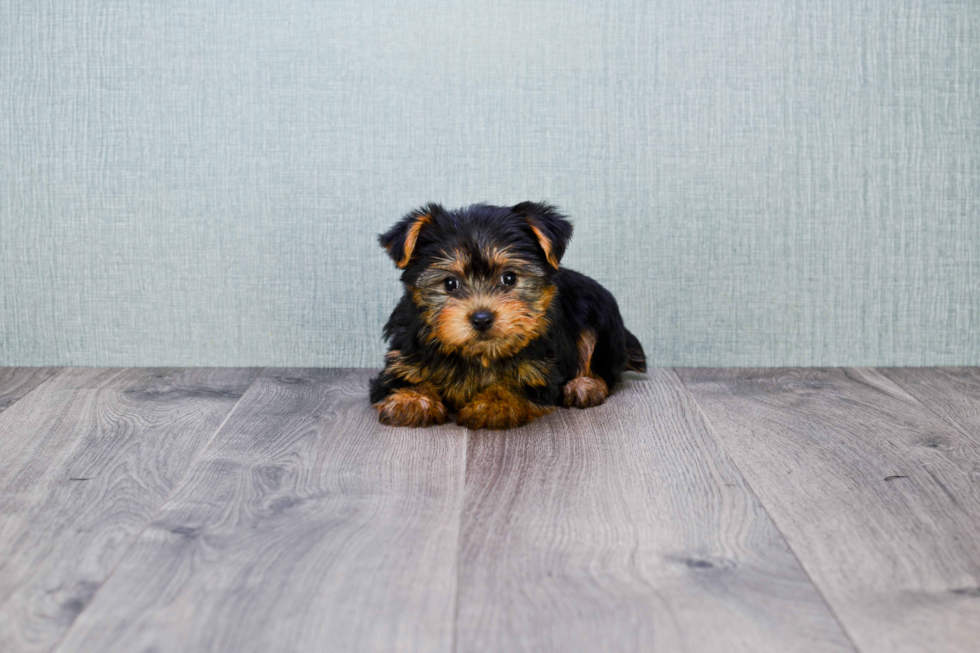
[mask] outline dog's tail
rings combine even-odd
[[[627,369],[639,372],[646,372],[646,358],[641,344],[634,334],[626,330]]]

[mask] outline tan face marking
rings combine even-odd
[[[469,255],[465,250],[457,248],[450,253],[435,259],[430,266],[430,270],[434,272],[443,272],[454,275],[461,278],[466,276],[467,270],[471,263],[471,259]]]
[[[483,257],[493,271],[498,274],[512,267],[523,265],[523,261],[519,261],[513,255],[511,248],[506,247],[502,248],[489,248],[483,251]]]
[[[544,333],[548,327],[546,314],[555,293],[554,286],[545,286],[529,303],[525,297],[514,297],[503,295],[480,295],[447,303],[438,313],[429,339],[438,343],[444,354],[457,353],[469,358],[478,358],[485,367],[494,360],[514,355],[530,342]],[[494,315],[494,322],[486,332],[480,333],[474,330],[469,317],[478,310],[488,310]]]
[[[493,361],[512,356],[547,330],[547,312],[557,290],[546,278],[537,262],[515,257],[508,247],[491,249],[480,254],[489,270],[486,276],[479,277],[474,274],[471,257],[465,251],[455,250],[438,258],[420,274],[411,292],[426,325],[423,336],[428,342],[436,343],[443,354],[455,354],[478,360],[486,368]],[[493,316],[493,323],[485,332],[476,331],[471,322],[471,316],[478,311],[489,311]],[[516,283],[505,286],[500,279],[506,271],[515,273]],[[455,290],[449,290],[443,285],[450,275],[459,284]]]

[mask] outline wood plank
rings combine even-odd
[[[980,638],[980,446],[943,421],[883,375],[870,369],[698,370],[677,370],[707,415],[712,426],[813,579],[862,651],[977,651]]]
[[[955,426],[976,443],[980,443],[980,368],[972,367],[947,367],[943,368],[879,368],[879,371],[892,380],[942,418]]]
[[[654,369],[644,379],[633,376],[602,406],[587,410],[561,410],[514,432],[479,432],[469,440],[465,507],[461,532],[457,648],[461,651],[779,651],[853,651],[852,645],[765,512],[710,431],[695,403],[671,371]]]
[[[233,407],[259,370],[185,370],[65,369],[0,414],[0,577],[0,651],[49,651],[83,609],[190,466],[190,462]]]
[[[59,368],[47,367],[13,367],[9,368],[0,368],[0,413],[6,409],[18,400],[57,372]]]
[[[380,425],[367,397],[368,371],[306,370],[269,370],[259,378],[176,491],[69,633],[60,651],[329,651],[450,651],[455,593],[457,536],[465,470],[466,434],[455,425],[424,429],[397,429]]]

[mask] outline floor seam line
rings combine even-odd
[[[45,386],[57,377],[58,377],[67,369],[73,369],[69,367],[58,367],[54,373],[49,376],[49,377],[33,387],[24,394],[16,399],[0,412],[1,415],[25,398],[30,395],[40,387]]]
[[[121,564],[126,559],[143,535],[185,480],[201,455],[212,443],[217,435],[224,427],[235,412],[244,397],[262,375],[267,368],[258,368],[258,372],[238,398],[231,409],[188,465],[187,469],[180,479],[171,489],[156,511],[151,516],[126,550],[103,580],[84,607],[75,617],[69,627],[63,632],[55,643],[49,650],[52,653],[57,653],[67,637],[72,631],[79,619],[90,607],[94,602],[97,596],[116,572]],[[136,369],[148,369],[146,368],[132,368]]]
[[[863,653],[861,649],[833,606],[807,569],[796,551],[770,511],[752,485],[749,479],[722,439],[717,435],[717,431],[711,422],[696,396],[687,385],[681,375],[677,373],[677,368],[671,367],[671,372],[694,403],[698,411],[717,444],[721,447],[728,459],[736,469],[752,496],[758,503],[788,549],[811,585],[817,593],[856,653]]]
[[[881,371],[881,368],[873,367],[874,370],[895,384],[916,401],[918,405],[930,414],[934,416],[944,424],[950,427],[969,441],[973,441],[973,436],[957,424],[942,415],[935,410],[910,389],[903,384]],[[923,368],[926,369],[943,369],[941,368]]]
[[[458,645],[458,628],[461,564],[462,556],[461,547],[463,532],[463,516],[466,506],[469,449],[472,431],[466,428],[463,456],[462,490],[458,520],[456,548],[456,559],[454,601],[452,624],[452,652],[456,653]]]

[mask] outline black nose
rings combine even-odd
[[[488,311],[483,310],[473,313],[470,317],[471,323],[475,329],[482,332],[487,330],[492,324],[494,319],[493,315]]]

